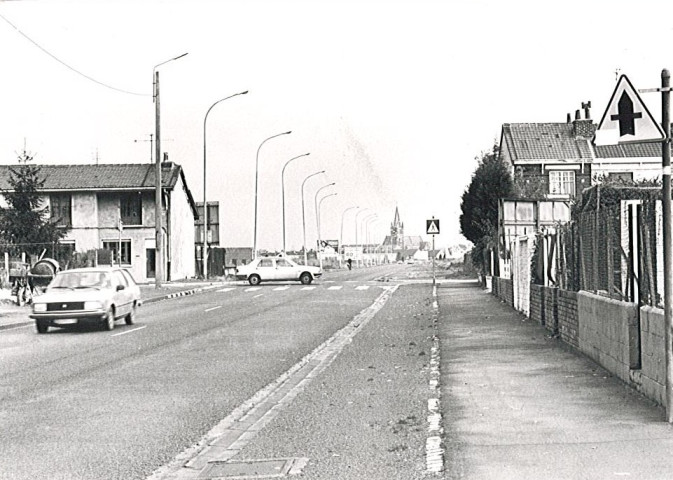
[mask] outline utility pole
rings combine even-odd
[[[662,173],[663,181],[662,190],[664,259],[664,312],[665,334],[666,368],[666,407],[667,421],[673,424],[673,347],[671,343],[673,339],[673,263],[671,258],[672,248],[672,236],[673,231],[671,221],[671,151],[670,98],[670,72],[665,68],[661,73],[662,89],[662,125],[665,135],[662,144]]]
[[[160,140],[160,100],[159,71],[155,71],[154,87],[155,115],[155,244],[155,287],[160,289],[163,276],[163,225],[162,190]]]

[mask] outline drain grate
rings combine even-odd
[[[308,461],[308,458],[279,458],[275,459],[242,460],[238,461],[212,461],[201,471],[198,478],[211,480],[222,479],[232,480],[235,479],[249,479],[280,478],[289,475],[299,474]]]

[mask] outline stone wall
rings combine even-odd
[[[542,325],[544,325],[543,300],[543,288],[541,285],[531,284],[530,289],[530,319]]]
[[[584,291],[580,291],[577,296],[579,331],[579,347],[581,351],[627,383],[630,381],[630,369],[640,368],[640,340],[638,306],[633,303],[627,303],[603,297]]]
[[[506,303],[511,306],[513,306],[513,286],[511,280],[498,277],[493,277],[493,294],[502,301]]]
[[[631,371],[631,380],[635,388],[651,399],[662,405],[665,405],[665,393],[666,377],[664,313],[662,309],[650,307],[641,307],[640,311],[641,337],[641,369]]]
[[[559,289],[555,287],[542,287],[542,313],[545,327],[553,334],[557,334],[559,330],[558,323],[558,305],[557,298]]]

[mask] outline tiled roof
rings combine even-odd
[[[506,145],[513,161],[528,160],[589,160],[593,157],[589,138],[574,135],[574,123],[512,123],[503,125],[503,141]]]
[[[661,157],[662,153],[662,149],[660,143],[640,143],[636,144],[610,145],[599,146],[595,146],[596,158],[626,158]]]
[[[35,165],[41,168],[41,175],[45,178],[44,191],[56,191],[61,190],[78,191],[87,190],[144,189],[151,189],[155,187],[155,164],[100,164],[96,165],[86,164],[84,165]],[[164,188],[173,189],[181,173],[181,166],[168,162],[162,166],[162,184]],[[0,165],[0,189],[6,190],[12,188],[8,182],[10,165]],[[18,164],[12,166],[17,168]]]

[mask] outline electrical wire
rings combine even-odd
[[[30,42],[44,53],[62,65],[79,75],[97,84],[112,90],[132,95],[141,96],[149,96],[152,94],[134,92],[118,88],[99,81],[88,75],[87,75],[66,63],[51,53],[40,45],[27,35],[23,33],[20,29],[11,22],[4,16],[0,13],[0,17],[8,24],[15,29],[17,33],[18,33]]]

